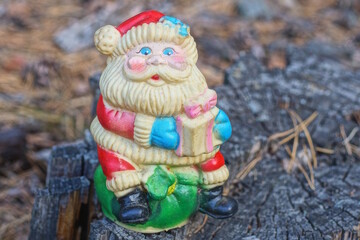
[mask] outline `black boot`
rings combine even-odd
[[[117,200],[118,204],[117,209],[114,211],[119,221],[123,223],[143,223],[147,221],[150,215],[150,209],[148,204],[147,197],[146,193],[137,188],[133,191]]]
[[[219,186],[208,190],[204,189],[201,190],[199,211],[208,215],[214,218],[220,219],[227,218],[232,216],[237,212],[238,208],[238,206],[236,200],[230,197],[226,196],[222,196],[223,187]]]

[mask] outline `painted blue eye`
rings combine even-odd
[[[167,56],[170,56],[174,54],[174,49],[170,48],[166,48],[163,50],[163,54]]]
[[[143,49],[142,47],[140,51],[139,51],[141,54],[146,56],[151,54],[152,52],[152,50],[148,47],[143,47]]]

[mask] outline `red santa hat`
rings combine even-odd
[[[109,25],[102,27],[95,32],[94,40],[96,48],[103,54],[111,56],[119,56],[125,54],[130,49],[140,44],[151,42],[159,42],[161,41],[174,43],[181,46],[185,51],[190,61],[197,62],[197,54],[196,45],[192,36],[190,36],[190,30],[189,26],[183,23],[175,17],[167,16],[160,12],[153,10],[149,10],[138,14],[130,18],[122,23],[117,27]]]

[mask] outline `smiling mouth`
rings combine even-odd
[[[147,80],[147,83],[155,87],[159,87],[164,85],[165,83],[166,85],[166,82],[158,77],[155,77],[158,75],[154,75],[154,76]]]
[[[155,74],[157,75],[153,75],[151,78],[151,79],[156,81],[160,79],[159,75]]]

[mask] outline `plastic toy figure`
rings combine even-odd
[[[196,66],[198,55],[195,42],[191,35],[189,26],[174,17],[168,16],[156,11],[145,11],[127,20],[117,27],[108,25],[101,28],[95,33],[95,45],[100,52],[108,56],[107,65],[101,76],[100,83],[101,95],[98,101],[97,114],[91,125],[91,130],[98,147],[98,156],[100,164],[95,173],[95,186],[104,214],[121,226],[141,232],[157,232],[181,226],[198,210],[215,218],[226,218],[232,216],[237,210],[237,202],[233,199],[222,195],[222,186],[229,175],[223,156],[219,151],[220,145],[230,138],[232,130],[228,116],[221,110],[216,107],[217,97],[215,91],[208,89],[205,78]]]

